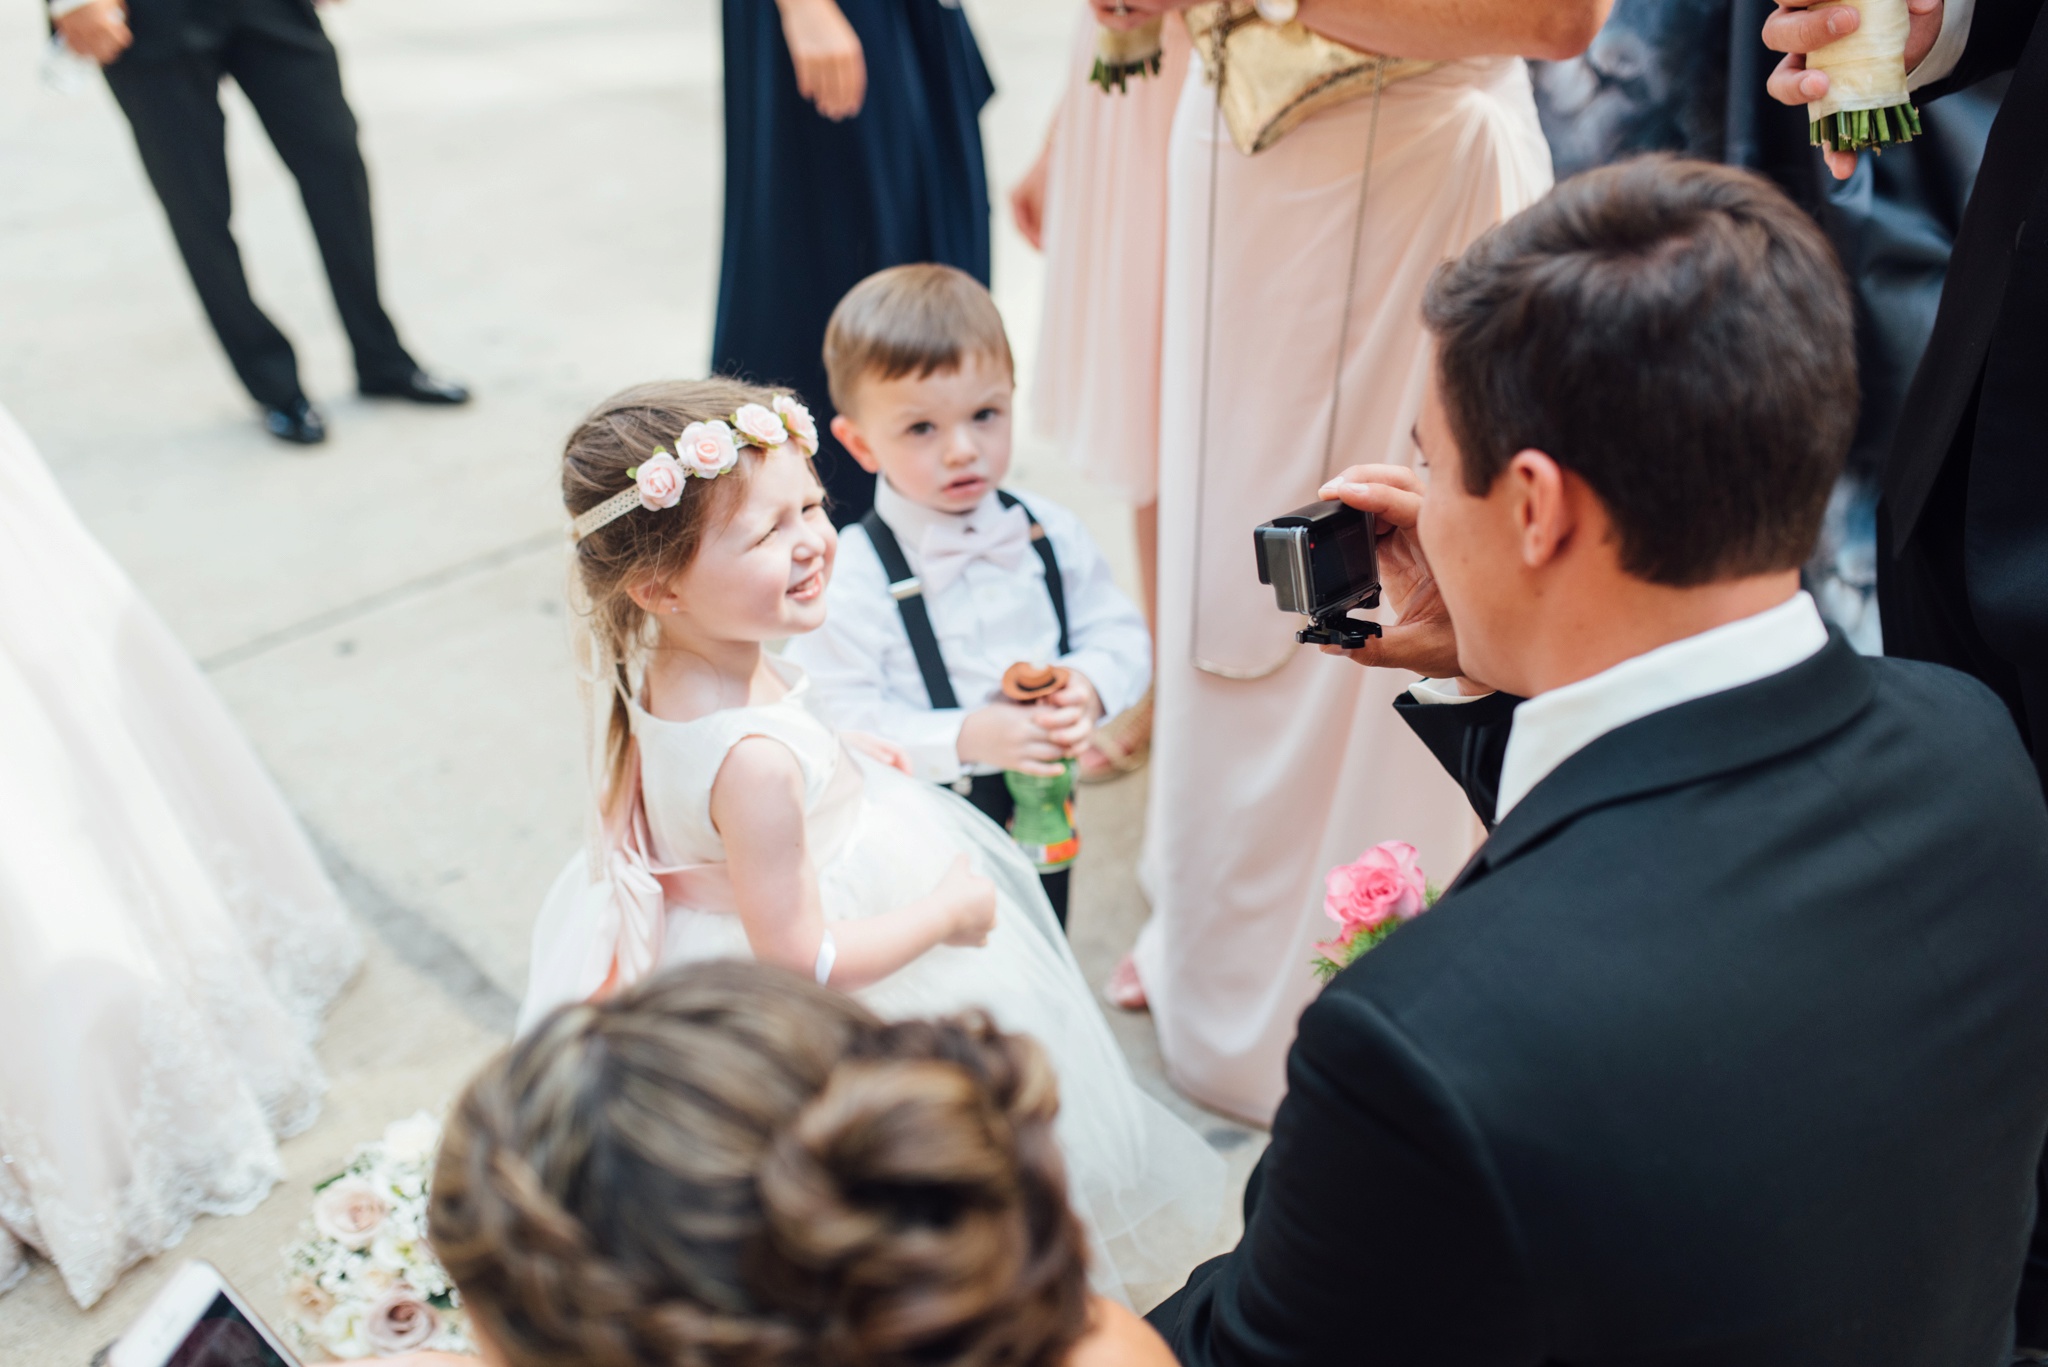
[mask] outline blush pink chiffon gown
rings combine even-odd
[[[1095,57],[1096,20],[1090,5],[1080,5],[1066,89],[1054,117],[1043,223],[1046,279],[1039,348],[1033,371],[1032,420],[1095,482],[1138,508],[1157,498],[1161,334],[1164,306],[1168,144],[1190,56],[1187,32],[1176,15],[1162,25],[1162,68],[1158,75],[1131,80],[1122,93],[1107,93],[1087,79]]]
[[[1247,158],[1229,143],[1198,62],[1184,80],[1169,147],[1159,448],[1160,611],[1151,802],[1141,871],[1154,908],[1136,953],[1171,1079],[1192,1097],[1226,1113],[1267,1124],[1284,1090],[1284,1062],[1300,1013],[1318,990],[1311,945],[1333,929],[1322,913],[1324,872],[1383,839],[1413,842],[1434,881],[1449,882],[1483,834],[1463,795],[1398,719],[1391,703],[1413,678],[1364,668],[1293,642],[1298,619],[1282,614],[1256,576],[1249,532],[1255,523],[1312,500],[1327,477],[1357,462],[1414,463],[1411,437],[1430,358],[1418,304],[1432,268],[1548,190],[1552,172],[1524,64],[1516,58],[1456,61],[1384,88],[1356,284],[1345,326],[1346,284],[1373,104],[1363,97],[1318,114],[1261,154]],[[1335,447],[1326,451],[1340,332],[1345,335]],[[1211,164],[1217,169],[1214,252],[1209,241]]]

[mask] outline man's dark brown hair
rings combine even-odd
[[[1852,309],[1846,282],[1822,233],[1789,199],[1756,175],[1711,164],[1647,157],[1582,174],[1486,235],[1432,278],[1423,309],[1438,342],[1438,377],[1469,493],[1486,494],[1515,452],[1535,447],[1587,481],[1615,521],[1623,569],[1652,583],[1685,586],[1797,567],[1808,557],[1856,423],[1858,403]]]

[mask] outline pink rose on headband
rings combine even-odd
[[[651,511],[674,507],[680,500],[686,476],[683,467],[666,451],[657,451],[633,473],[642,505]]]
[[[686,427],[677,440],[677,457],[688,471],[704,478],[713,478],[734,466],[739,457],[732,429],[722,421],[692,423]]]
[[[806,455],[815,456],[818,449],[818,430],[812,414],[804,405],[787,395],[777,395],[773,402],[774,411],[781,417],[788,431]]]
[[[747,404],[740,407],[734,415],[734,425],[749,444],[765,448],[779,445],[788,439],[788,433],[781,418],[774,411],[757,404]]]

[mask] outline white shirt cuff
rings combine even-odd
[[[1409,694],[1419,703],[1429,705],[1451,705],[1469,703],[1492,694],[1466,694],[1460,691],[1454,679],[1432,679],[1424,678],[1410,687]]]
[[[1919,65],[1909,74],[1907,84],[1909,91],[1939,82],[1953,73],[1965,51],[1973,17],[1975,0],[1946,0],[1940,32],[1935,43]]]
[[[49,0],[48,10],[50,19],[54,21],[96,2],[96,0]]]
[[[959,734],[966,715],[963,709],[935,710],[910,717],[890,719],[893,724],[878,732],[903,747],[910,761],[914,777],[927,782],[949,784],[962,776],[965,771],[958,755]]]

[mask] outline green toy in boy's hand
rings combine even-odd
[[[1071,796],[1077,764],[1068,758],[1058,776],[1044,776],[1005,771],[1003,780],[1016,805],[1010,829],[1013,839],[1041,874],[1056,872],[1073,864],[1081,842],[1073,823]]]
[[[1069,758],[1058,775],[1035,775],[1006,769],[1003,779],[1015,806],[1009,831],[1017,844],[1042,875],[1071,867],[1081,844],[1073,822],[1072,796],[1077,764]],[[1018,663],[1006,670],[1001,687],[1005,697],[1020,704],[1034,705],[1048,700],[1068,686],[1072,672],[1059,666]]]

